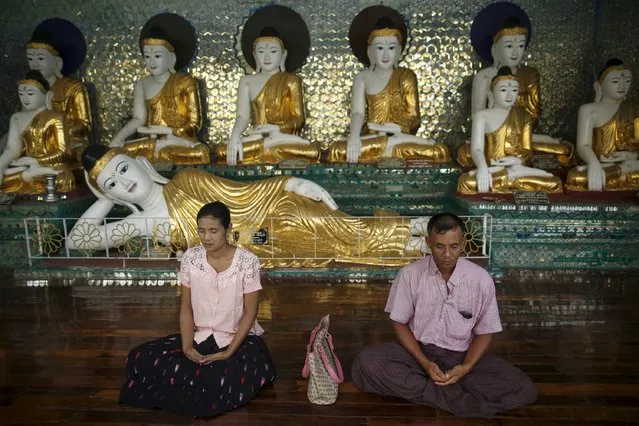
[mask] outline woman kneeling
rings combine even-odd
[[[230,210],[222,202],[213,202],[202,207],[197,216],[198,233],[202,244],[186,251],[182,259],[179,279],[182,289],[180,316],[180,334],[145,343],[133,349],[127,357],[126,366],[127,379],[120,392],[120,403],[143,408],[158,408],[175,413],[196,416],[214,416],[247,403],[258,394],[261,388],[275,380],[275,371],[270,353],[261,337],[263,330],[256,321],[258,309],[258,294],[261,289],[258,258],[251,252],[228,243],[231,231]]]

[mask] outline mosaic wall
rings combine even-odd
[[[27,69],[23,46],[40,20],[57,16],[71,20],[84,32],[88,46],[88,57],[78,76],[91,87],[96,120],[102,131],[95,137],[106,144],[132,114],[133,83],[145,73],[137,43],[140,29],[149,16],[166,11],[180,13],[190,21],[199,33],[199,52],[188,70],[200,80],[205,114],[203,137],[209,144],[225,142],[234,122],[236,86],[245,71],[236,55],[238,31],[251,10],[267,3],[253,0],[186,0],[135,2],[126,0],[64,1],[25,0],[0,7],[0,133],[7,132],[9,116],[17,110],[18,102],[15,82]],[[593,63],[597,70],[608,57],[618,56],[632,65],[639,75],[639,27],[639,12],[634,0],[601,1],[593,0],[519,0],[518,4],[527,10],[533,23],[533,39],[527,54],[527,63],[540,69],[542,78],[543,114],[538,131],[574,140],[578,105],[592,100]],[[401,65],[413,69],[418,77],[423,121],[418,135],[444,141],[451,146],[457,146],[469,133],[470,88],[472,75],[481,65],[470,46],[469,29],[474,16],[489,0],[391,0],[383,3],[399,10],[409,21],[409,41]],[[276,3],[292,7],[305,19],[311,33],[311,54],[300,73],[304,80],[308,117],[304,137],[327,144],[346,135],[348,129],[349,95],[352,78],[361,68],[349,50],[347,35],[351,19],[363,8],[379,2],[369,0],[289,0]],[[635,84],[631,94],[637,98],[639,84]]]

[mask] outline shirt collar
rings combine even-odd
[[[460,258],[457,262],[454,270],[448,282],[455,286],[461,283],[462,274],[460,264]],[[429,264],[428,271],[428,275],[434,276],[438,276],[443,279],[442,275],[437,266],[432,255],[430,255],[428,260]]]

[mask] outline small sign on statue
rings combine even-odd
[[[541,210],[545,211],[549,210],[550,206],[550,200],[548,194],[544,192],[532,191],[517,191],[513,192],[515,205],[517,206],[517,210]]]

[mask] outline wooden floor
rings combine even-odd
[[[532,272],[498,280],[498,297],[504,330],[493,343],[492,352],[525,370],[537,384],[540,396],[537,404],[506,413],[489,420],[455,418],[444,412],[390,398],[360,393],[350,382],[350,367],[354,354],[364,345],[393,339],[389,321],[383,311],[390,284],[386,283],[310,283],[265,281],[259,318],[278,371],[276,382],[247,406],[213,420],[203,421],[152,411],[117,406],[118,390],[124,379],[123,361],[130,348],[144,341],[178,331],[178,287],[142,287],[90,286],[78,280],[71,287],[55,281],[44,287],[27,287],[4,276],[0,283],[0,424],[138,425],[142,424],[171,425],[358,425],[598,425],[639,424],[639,276],[542,275]],[[325,407],[308,404],[300,373],[311,328],[326,312],[332,314],[332,331],[338,354],[348,375],[336,405]]]

